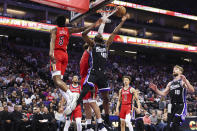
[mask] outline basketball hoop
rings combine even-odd
[[[101,14],[102,17],[107,17],[107,18],[111,16],[115,13],[116,13],[117,9],[116,6],[117,8],[117,6],[113,4],[109,4],[100,9],[95,12]]]
[[[113,4],[109,4],[100,9],[96,11],[97,13],[101,14],[102,17],[101,18],[103,22],[101,24],[98,30],[98,33],[102,34],[104,30],[105,24],[106,23],[111,23],[111,20],[108,18],[111,16],[118,11],[117,10],[117,9],[115,5]]]

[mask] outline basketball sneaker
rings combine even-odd
[[[94,129],[93,129],[91,124],[86,125],[87,127],[85,129],[85,131],[94,131]]]
[[[99,123],[98,126],[98,131],[109,131],[104,127],[103,123]]]

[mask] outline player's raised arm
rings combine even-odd
[[[150,82],[149,88],[150,88],[154,91],[161,96],[165,96],[169,93],[170,89],[170,84],[172,83],[169,82],[165,89],[163,90],[165,91],[160,91],[155,84],[151,83]]]
[[[93,46],[94,45],[94,41],[89,38],[87,34],[95,27],[99,26],[101,24],[102,20],[100,18],[98,21],[90,26],[82,33],[82,37],[86,43],[87,42],[90,46]]]
[[[121,95],[122,89],[120,89],[119,93],[118,102],[116,108],[116,110],[115,115],[119,115],[119,109],[121,102]]]
[[[87,29],[89,27],[81,27],[77,28],[68,28],[69,32],[69,34],[75,33],[79,33]]]
[[[51,30],[51,35],[50,48],[49,55],[52,62],[55,62],[54,51],[55,46],[56,34],[56,28]]]
[[[106,43],[107,47],[108,49],[109,47],[112,43],[114,39],[114,38],[124,23],[130,16],[128,13],[126,15],[122,17],[122,21],[120,23],[114,30],[111,34],[109,38],[106,42],[105,45]]]
[[[184,84],[184,86],[188,91],[193,93],[195,91],[194,88],[186,78],[184,75],[181,75],[181,79],[183,80]]]

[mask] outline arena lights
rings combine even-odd
[[[114,42],[122,43],[127,44],[136,45],[140,46],[153,47],[165,49],[181,51],[197,53],[197,46],[193,46],[180,44],[167,42],[160,41],[147,39],[133,37],[120,35],[116,35],[114,39]],[[0,25],[4,26],[15,27],[25,29],[29,29],[33,30],[47,32],[51,32],[49,31],[57,26],[49,24],[29,21],[12,18],[2,17],[0,15]],[[91,38],[94,38],[97,33],[96,31],[92,31],[87,35]],[[110,34],[108,33],[102,33],[104,40],[106,40],[109,38]],[[73,36],[76,36],[81,37],[81,33],[74,33]]]
[[[49,24],[48,24],[36,22],[29,21],[17,19],[13,18],[3,17],[0,16],[0,25],[2,25],[21,28],[28,29],[30,29],[40,31],[48,32],[53,28],[57,26]]]
[[[120,35],[116,35],[114,39],[114,42],[122,43],[127,44],[142,46],[149,47],[154,47],[164,49],[172,50],[183,51],[188,52],[197,53],[197,46],[193,46],[180,44],[168,42],[153,40],[148,39],[140,38],[133,37]],[[92,31],[87,35],[91,38],[94,38],[97,33],[96,31]],[[108,33],[104,33],[102,34],[105,41],[106,40],[109,38],[110,34]],[[72,34],[75,36],[81,36],[81,33],[75,33],[77,34]]]
[[[133,54],[137,54],[137,52],[131,51],[124,51],[127,53]]]
[[[197,16],[190,15],[176,12],[162,9],[151,7],[146,6],[132,3],[120,1],[119,0],[115,0],[113,3],[116,5],[120,5],[123,6],[137,9],[151,12],[162,14],[167,15],[174,16],[187,19],[193,20],[197,21]]]

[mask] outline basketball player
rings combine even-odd
[[[107,80],[104,73],[106,64],[107,63],[108,51],[109,47],[113,41],[113,40],[115,36],[126,20],[128,17],[129,19],[129,14],[125,14],[127,15],[123,16],[121,23],[117,26],[106,42],[105,43],[102,36],[99,32],[99,34],[95,36],[94,40],[91,40],[87,35],[90,31],[93,28],[91,27],[90,27],[83,32],[82,35],[84,40],[91,46],[90,53],[90,57],[89,59],[90,63],[90,67],[88,71],[88,74],[83,85],[83,89],[78,100],[77,101],[73,100],[72,104],[67,108],[65,113],[68,114],[70,114],[75,107],[81,102],[83,98],[88,92],[90,90],[94,88],[95,84],[98,85],[98,88],[107,88]],[[101,123],[102,120],[99,120],[98,123]]]
[[[186,115],[187,111],[186,96],[186,91],[193,92],[194,92],[194,88],[193,87],[183,74],[183,68],[180,66],[176,65],[175,67],[174,65],[173,73],[174,79],[170,82],[168,83],[166,88],[162,91],[159,90],[155,84],[151,83],[150,83],[149,87],[153,90],[158,94],[162,96],[166,96],[169,92],[169,95],[171,100],[171,104],[168,104],[168,127],[167,131],[180,131],[181,129],[180,127],[182,122],[185,120]]]
[[[129,131],[133,131],[133,128],[131,122],[131,111],[132,107],[133,99],[135,99],[138,107],[137,110],[139,113],[140,111],[140,103],[138,97],[137,91],[133,88],[130,86],[131,78],[128,76],[124,76],[123,79],[124,86],[121,90],[120,88],[119,94],[119,97],[116,109],[116,113],[114,114],[119,115],[121,122],[121,131],[125,131],[125,121],[126,123],[129,127]],[[119,114],[119,108],[121,102],[121,109]]]
[[[70,124],[73,119],[74,116],[76,123],[77,127],[77,131],[82,131],[81,119],[82,117],[81,105],[78,105],[73,112],[72,111],[71,117],[66,117],[66,121],[64,129],[64,131],[68,131],[68,130],[70,126]],[[78,76],[76,75],[74,76],[73,77],[72,82],[73,82],[69,87],[70,91],[74,94],[75,93],[79,94],[81,90],[81,87],[78,83]]]
[[[86,116],[86,122],[87,126],[86,127],[86,131],[93,131],[92,126],[91,119],[92,121],[92,108],[95,113],[96,117],[98,121],[101,119],[101,115],[100,110],[97,104],[96,105],[96,100],[98,88],[95,84],[95,86],[92,91],[89,91],[83,99],[83,103]],[[81,82],[81,87],[83,87],[83,84],[85,80],[88,73],[89,65],[89,58],[90,54],[89,53],[90,49],[88,44],[86,44],[83,46],[85,50],[82,56],[80,63],[80,74],[82,79]],[[105,128],[103,127],[104,129],[102,130],[105,130]]]
[[[62,79],[68,63],[68,61],[67,46],[69,42],[69,37],[70,37],[72,33],[78,33],[83,31],[87,28],[86,27],[76,28],[70,28],[66,27],[66,17],[64,16],[59,16],[56,21],[57,25],[57,27],[51,30],[51,38],[49,55],[51,60],[51,64],[52,68],[51,67],[52,78],[56,86],[57,86],[61,89],[60,91],[66,100],[67,102],[67,104],[69,104],[72,98],[71,96],[71,92],[68,90],[68,86],[67,85]]]

